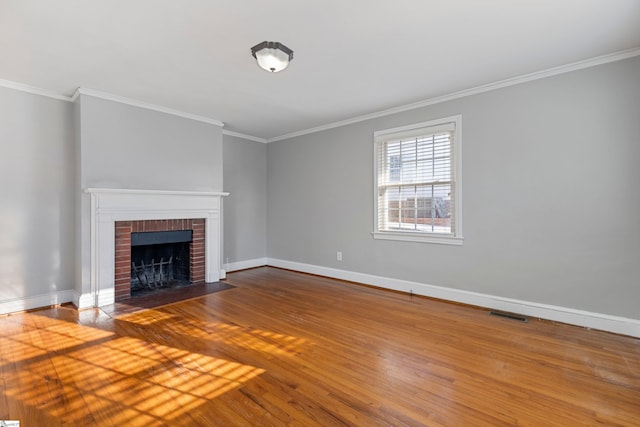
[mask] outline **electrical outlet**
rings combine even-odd
[[[337,253],[337,261],[342,261],[342,253],[343,252],[339,251]]]

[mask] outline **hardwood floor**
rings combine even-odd
[[[536,320],[525,323],[488,315],[485,310],[371,288],[319,277],[266,267],[229,274],[227,281],[233,288],[186,301],[112,317],[100,309],[79,311],[67,306],[0,317],[0,419],[21,420],[21,426],[183,426],[286,425],[309,426],[513,426],[640,425],[640,339]]]

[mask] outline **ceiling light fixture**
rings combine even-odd
[[[264,41],[251,48],[252,56],[256,59],[259,66],[265,70],[271,72],[279,72],[285,69],[293,58],[293,50],[278,42]]]

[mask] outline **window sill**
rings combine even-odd
[[[430,243],[452,245],[456,245],[460,246],[463,245],[463,238],[446,235],[440,235],[428,233],[395,232],[373,232],[372,235],[374,239],[387,240],[406,241],[424,243]]]

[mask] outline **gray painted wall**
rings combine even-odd
[[[640,295],[640,167],[640,56],[630,59],[581,70],[321,132],[269,144],[267,148],[268,191],[268,257],[554,305],[638,319]],[[374,240],[370,234],[373,229],[373,131],[449,116],[462,113],[463,211],[464,245],[460,247],[432,244]],[[336,261],[336,251],[343,251],[343,262]]]
[[[0,210],[0,302],[73,289],[74,237],[74,158],[72,105],[67,102],[0,87],[0,184],[2,198]]]
[[[86,95],[81,95],[81,182],[83,187],[98,187],[142,189],[222,191],[222,127],[177,116]]]
[[[267,236],[266,222],[267,196],[267,164],[266,160],[267,144],[251,141],[224,134],[224,155],[223,170],[225,190],[231,194],[223,199],[224,213],[224,260],[225,264],[266,258]]]
[[[79,171],[80,187],[84,189],[92,187],[130,189],[205,191],[223,191],[222,127],[211,124],[83,94],[76,100],[76,116],[80,119],[77,164]],[[79,255],[76,289],[80,294],[88,294],[90,290],[90,195],[81,193],[78,211],[79,228],[81,235],[78,243]]]

